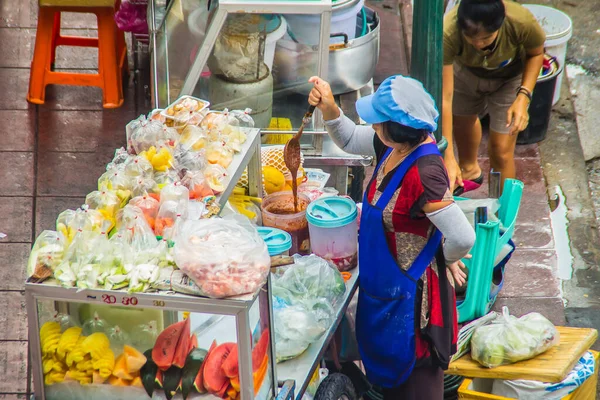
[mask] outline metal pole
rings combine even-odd
[[[440,112],[441,113],[442,86],[443,28],[444,0],[414,0],[412,39],[411,64],[410,74],[414,78],[422,82],[425,88],[431,93]],[[438,130],[434,133],[440,147],[446,148],[445,143],[442,143],[441,126],[441,115],[438,121]]]

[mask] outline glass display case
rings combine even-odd
[[[129,293],[122,291],[64,289],[59,286],[27,284],[27,302],[29,321],[29,332],[36,398],[42,400],[177,399],[207,399],[216,398],[237,399],[271,399],[277,395],[277,380],[274,367],[272,326],[269,282],[257,293],[237,299],[209,299],[169,293]]]

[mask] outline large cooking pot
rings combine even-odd
[[[329,54],[329,63],[327,79],[330,83],[334,94],[348,93],[364,87],[373,77],[378,60],[380,44],[380,27],[379,18],[376,12],[364,6],[368,25],[367,34],[360,36],[363,26],[363,17],[360,13],[356,19],[357,38],[351,40],[347,35],[333,32],[334,38],[342,38],[341,43],[330,45]],[[289,40],[281,39],[277,44],[273,73],[277,88],[288,88],[299,93],[308,94],[313,86],[307,83],[309,77],[316,74],[316,67],[318,59],[317,53],[309,46]]]

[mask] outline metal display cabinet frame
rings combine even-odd
[[[216,7],[211,13],[204,38],[188,70],[181,89],[177,96],[192,95],[199,81],[202,71],[206,63],[229,14],[295,14],[320,15],[320,30],[319,41],[317,45],[318,51],[316,74],[326,79],[328,74],[330,33],[332,9],[332,0],[218,0]],[[176,5],[176,1],[171,1],[164,11],[158,5],[158,0],[150,0],[148,7],[148,20],[151,42],[149,48],[152,52],[151,77],[151,89],[152,104],[154,108],[165,108],[161,99],[159,77],[160,68],[159,63],[163,63],[167,66],[166,79],[166,103],[170,103],[177,99],[171,98],[168,67],[169,62],[168,55],[167,22],[169,14]],[[303,152],[307,155],[321,155],[323,147],[323,137],[326,133],[321,113],[317,109],[310,127],[305,130],[306,135],[310,134],[311,140],[310,145],[303,144]],[[289,131],[269,131],[270,134],[289,134]],[[164,41],[159,38],[160,32],[165,35]],[[191,0],[179,0],[183,2]]]
[[[100,305],[113,304],[123,307],[139,309],[159,309],[168,312],[184,311],[235,317],[240,371],[241,399],[246,400],[254,399],[252,371],[252,344],[250,340],[253,332],[250,323],[250,308],[259,300],[260,318],[263,328],[268,327],[270,333],[269,357],[271,364],[271,378],[270,399],[277,396],[277,380],[274,347],[274,337],[270,275],[263,289],[243,300],[205,298],[164,292],[158,293],[138,293],[130,294],[126,291],[67,288],[46,284],[26,284],[25,290],[28,320],[28,329],[31,359],[34,366],[33,373],[34,387],[37,400],[46,400],[41,356],[40,331],[38,307],[38,300],[46,300],[69,303],[84,303]]]

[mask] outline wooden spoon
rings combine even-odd
[[[292,177],[292,187],[294,202],[294,211],[298,213],[297,184],[297,173],[300,166],[301,158],[301,152],[300,139],[302,135],[305,124],[309,122],[316,107],[311,105],[308,109],[302,120],[302,123],[296,135],[287,142],[284,148],[284,161]]]

